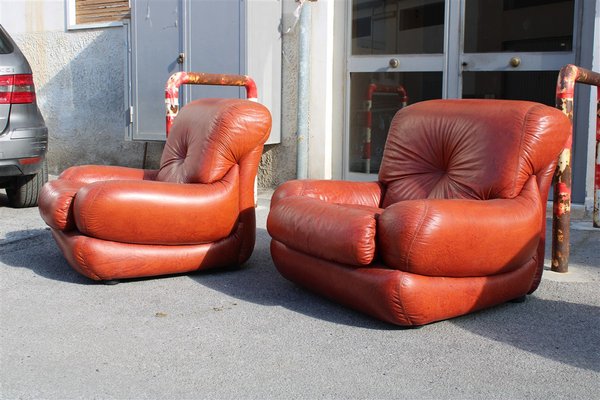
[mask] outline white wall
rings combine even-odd
[[[587,143],[587,156],[585,190],[586,194],[584,203],[585,211],[592,213],[594,205],[594,188],[596,153],[596,138],[597,92],[598,88],[594,86],[589,85],[578,84],[575,90],[589,91],[589,123]],[[590,31],[589,34],[593,34],[592,48],[583,50],[589,52],[587,59],[591,59],[590,65],[583,65],[587,68],[600,73],[600,0],[595,0],[595,11],[594,22],[589,24]],[[590,2],[589,4],[585,4],[589,11],[594,5]]]
[[[65,5],[64,0],[2,0],[0,3],[0,24],[13,36],[25,33],[43,32],[52,31],[64,31],[65,27]]]
[[[309,130],[308,135],[308,177],[312,179],[340,179],[342,175],[342,150],[344,117],[343,113],[345,76],[342,72],[345,64],[344,42],[345,4],[341,0],[319,0],[315,2],[305,2],[305,7],[311,7],[310,76]],[[297,129],[298,27],[295,12],[299,4],[294,0],[283,0],[282,103],[282,135],[281,144],[276,146],[268,146],[262,160],[258,186],[276,186],[284,181],[296,178]]]
[[[294,0],[282,0],[283,13],[281,26],[282,38],[282,63],[281,67],[282,79],[281,106],[281,141],[279,145],[266,145],[259,169],[258,182],[258,187],[275,187],[285,181],[296,178],[296,168],[297,96],[298,58],[298,27],[294,13],[299,4]]]
[[[334,14],[334,0],[321,0],[314,3],[306,2],[304,7],[312,7],[310,61],[310,92],[309,133],[308,137],[309,143],[309,164],[308,177],[318,179],[332,179],[333,127],[333,68],[334,32],[333,28]]]
[[[588,167],[586,173],[586,196],[585,205],[587,210],[593,213],[594,201],[594,190],[595,186],[594,181],[596,172],[595,167],[596,157],[600,155],[596,153],[597,149],[596,136],[597,102],[597,97],[598,89],[592,86],[590,89],[590,105],[589,110],[590,114],[589,129],[588,159],[593,161],[588,163]],[[596,0],[593,47],[592,64],[592,70],[600,73],[600,0]],[[600,196],[598,200],[600,201]]]

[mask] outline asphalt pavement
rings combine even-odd
[[[0,191],[0,399],[504,399],[600,399],[600,229],[593,229],[588,218],[572,220],[570,272],[562,275],[546,270],[539,289],[523,303],[509,303],[454,319],[410,329],[392,326],[338,305],[306,291],[283,279],[276,270],[269,255],[269,237],[265,227],[271,193],[261,193],[258,204],[257,244],[249,262],[241,269],[125,281],[115,285],[101,285],[79,275],[67,265],[36,209],[8,209],[6,196]]]

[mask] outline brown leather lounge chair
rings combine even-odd
[[[347,306],[398,325],[420,325],[457,316],[512,300],[521,300],[538,287],[543,269],[546,201],[558,155],[569,133],[569,119],[557,109],[532,102],[492,100],[435,100],[415,104],[399,111],[392,121],[377,182],[361,182],[309,180],[285,182],[273,194],[267,227],[272,238],[271,253],[277,269],[287,279]]]
[[[58,178],[43,187],[39,203],[40,213],[69,264],[80,273],[94,280],[111,280],[188,272],[203,269],[241,265],[251,256],[255,241],[254,183],[263,147],[271,129],[271,115],[264,106],[247,100],[231,99],[202,99],[190,103],[182,108],[173,125],[162,155],[159,170],[147,170],[110,166],[78,166],[67,169]]]

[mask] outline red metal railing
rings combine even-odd
[[[552,261],[551,270],[557,272],[568,272],[570,228],[571,192],[571,163],[572,127],[571,132],[563,150],[559,157],[557,169],[555,175],[555,181],[553,203],[552,248]],[[556,107],[563,111],[572,122],[573,116],[573,107],[574,91],[576,82],[597,86],[600,94],[600,74],[574,65],[569,64],[562,68],[558,77],[556,93]],[[599,227],[597,219],[599,182],[598,147],[600,121],[597,122],[596,138],[597,142],[596,149],[597,154],[595,175],[594,226]]]
[[[363,158],[365,161],[365,172],[370,174],[371,164],[371,149],[372,127],[372,116],[373,96],[375,92],[397,94],[400,96],[401,108],[407,107],[408,101],[408,96],[405,88],[401,85],[384,85],[371,83],[368,87],[365,105],[366,110],[365,113],[365,140],[363,144]]]
[[[170,76],[166,84],[165,95],[166,117],[166,135],[168,136],[173,122],[179,111],[179,87],[183,84],[211,85],[232,86],[245,86],[247,99],[251,101],[258,101],[257,88],[253,79],[248,76],[242,75],[216,74],[189,72],[178,72]]]

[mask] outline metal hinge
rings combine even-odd
[[[129,113],[125,114],[127,115],[127,118],[126,125],[130,125],[133,124],[133,115],[134,113],[133,106],[130,106],[129,109]]]

